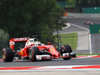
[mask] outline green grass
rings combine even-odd
[[[77,39],[77,33],[69,33],[65,34],[59,34],[60,37],[61,35],[61,44],[66,45],[70,44],[69,45],[73,48],[71,49],[76,50],[77,46],[77,41],[78,37]],[[57,37],[55,40],[57,41]]]

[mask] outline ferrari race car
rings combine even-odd
[[[10,48],[3,48],[2,53],[2,57],[4,62],[12,62],[14,58],[14,57],[19,56],[17,57],[23,60],[27,59],[31,61],[42,60],[50,60],[54,58],[64,58],[62,59],[67,60],[71,59],[71,58],[76,56],[76,54],[71,52],[73,51],[72,50],[70,46],[68,45],[63,45],[60,50],[60,52],[58,51],[57,50],[56,46],[51,45],[51,44],[49,41],[47,45],[43,44],[39,41],[38,42],[37,38],[13,38],[9,40],[9,42]],[[20,41],[25,41],[26,42],[24,47],[19,49],[20,50],[14,50],[15,43],[18,42],[22,42]]]

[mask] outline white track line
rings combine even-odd
[[[71,25],[79,28],[84,29],[88,31],[91,31],[89,29],[78,25],[70,23]]]
[[[68,70],[71,70],[71,71],[78,71],[78,70],[100,70],[100,65],[72,65],[72,66],[70,66],[68,65],[68,66],[65,65],[65,66],[43,66],[43,67],[41,66],[41,67],[38,67],[36,68],[36,67],[35,68],[34,67],[33,68],[28,68],[28,69],[21,69],[21,70],[19,69],[19,70],[15,69],[15,70],[7,70],[7,69],[6,70],[0,70],[0,72],[5,72],[5,71],[8,72],[8,71],[13,71],[14,72],[14,71],[68,71]],[[98,68],[97,66],[99,66]],[[97,68],[96,67],[97,67]]]
[[[71,26],[71,24],[69,23],[65,23],[66,27],[61,28],[64,29],[65,29]]]

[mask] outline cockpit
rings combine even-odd
[[[29,39],[26,43],[25,46],[29,46],[34,45],[36,46],[41,45],[41,42],[37,40],[39,39],[34,38]]]

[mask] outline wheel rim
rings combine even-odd
[[[2,56],[3,58],[4,59],[5,59],[5,55],[4,52]]]
[[[32,52],[30,50],[29,55],[30,60],[32,57]]]
[[[63,53],[65,51],[63,47],[62,50]]]

